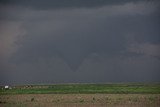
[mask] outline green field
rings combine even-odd
[[[12,86],[11,89],[4,89],[4,87],[1,87],[0,92],[0,107],[116,107],[159,107],[160,103],[160,84],[145,84],[131,83],[129,84],[65,84],[43,85],[30,85],[16,86]]]
[[[160,84],[137,84],[133,83],[131,84],[64,84],[46,85],[32,85],[16,86],[12,86],[12,89],[8,89],[8,90],[1,88],[0,92],[1,96],[3,94],[93,94],[97,93],[108,94],[160,94]]]

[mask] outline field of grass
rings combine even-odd
[[[93,94],[97,93],[106,94],[160,94],[160,84],[135,84],[131,83],[133,84],[65,84],[47,85],[34,85],[16,86],[12,86],[12,89],[4,90],[6,89],[1,88],[0,91],[0,95],[7,94]]]
[[[0,107],[159,107],[160,103],[160,84],[141,84],[134,83],[130,84],[66,84],[44,85],[32,85],[14,86],[10,87],[13,89],[4,89],[4,87],[1,87],[0,92]]]

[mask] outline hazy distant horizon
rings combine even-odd
[[[159,82],[75,82],[71,83],[67,82],[60,83],[62,82],[54,83],[56,82],[50,83],[41,83],[35,82],[37,83],[13,83],[5,84],[7,83],[1,84],[0,83],[0,87],[9,86],[13,87],[14,86],[33,86],[31,85],[36,86],[45,86],[60,85],[77,85],[77,84],[81,85],[85,85],[86,83],[86,85],[90,84],[97,85],[102,85],[100,84],[105,85],[117,85],[115,84],[124,85],[156,85],[160,84]]]
[[[43,0],[16,0],[12,1],[8,0],[1,0],[0,3],[0,85],[11,84],[9,85],[24,84],[43,84],[66,83],[120,83],[129,82],[160,83],[160,5],[160,0],[123,0],[119,1],[115,0]]]

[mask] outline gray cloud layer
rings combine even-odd
[[[11,0],[1,0],[0,3],[3,5],[7,5],[18,6],[27,8],[40,9],[44,10],[45,9],[56,9],[73,8],[92,8],[99,7],[107,5],[114,5],[118,4],[119,5],[123,4],[127,2],[133,2],[133,3],[141,1],[148,1],[146,0],[119,0],[121,1],[113,0],[66,0],[68,1],[64,0],[45,0],[45,3],[44,0],[13,0],[15,1]],[[150,0],[151,3],[153,0]],[[159,0],[154,0],[154,1],[158,1]]]
[[[160,38],[159,7],[160,2],[156,0],[148,1],[143,0],[141,1],[123,0],[120,2],[101,0],[86,1],[78,0],[72,1],[70,0],[66,2],[62,0],[61,2],[57,1],[43,2],[41,0],[37,1],[18,1],[1,1],[0,20],[0,33],[1,31],[0,40],[0,78],[1,84],[9,83],[12,84],[41,83],[53,83],[76,82],[160,82],[160,66],[159,68],[160,62],[159,58],[160,56]]]

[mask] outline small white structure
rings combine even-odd
[[[5,89],[9,89],[9,86],[5,86]]]

